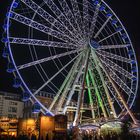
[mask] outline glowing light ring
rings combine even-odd
[[[106,70],[109,70],[109,74],[119,88],[120,92],[125,92],[128,96],[127,103],[131,109],[135,99],[138,86],[138,68],[135,54],[132,43],[127,32],[121,22],[116,15],[107,4],[103,1],[89,1],[85,2],[85,6],[81,3],[79,3],[75,0],[71,0],[72,6],[74,3],[78,5],[80,10],[80,4],[83,9],[83,16],[78,16],[81,11],[68,7],[65,6],[70,4],[63,0],[58,7],[55,3],[51,4],[51,1],[41,0],[39,5],[37,1],[20,0],[22,1],[14,0],[13,1],[7,14],[6,22],[3,27],[5,31],[6,36],[1,40],[5,43],[5,47],[3,55],[4,57],[8,57],[9,61],[8,67],[7,71],[11,73],[14,72],[15,76],[15,81],[14,88],[22,87],[23,90],[29,93],[30,96],[28,96],[32,103],[40,105],[41,110],[44,114],[49,113],[50,115],[54,115],[54,113],[48,109],[45,105],[41,103],[36,95],[46,86],[52,93],[56,95],[59,91],[60,86],[57,87],[56,83],[51,82],[58,76],[56,75],[62,74],[61,76],[66,78],[71,69],[67,68],[71,63],[76,63],[76,61],[85,50],[89,43],[92,49],[96,54],[103,66],[102,68],[106,68]],[[34,67],[44,84],[37,88],[35,92],[32,91],[33,87],[29,85],[25,79],[24,74],[20,71],[22,70],[31,68]],[[18,65],[17,55],[15,53],[14,47],[27,47],[29,51],[32,61],[25,64]],[[12,30],[16,20],[21,26],[28,26],[28,37],[24,37],[20,38],[12,36],[13,32]],[[43,67],[43,63],[47,63],[47,61],[51,61],[51,62],[57,70],[54,74],[50,76],[45,70],[47,70]],[[42,47],[44,50],[45,46],[49,53],[46,58],[38,58],[40,57],[37,51]],[[46,34],[46,40],[42,39],[34,39],[34,36],[36,36],[36,32],[40,32],[40,34]],[[61,57],[68,59],[68,63],[64,63]],[[114,98],[121,107],[121,103],[116,99],[114,94],[113,100]],[[47,12],[44,5],[45,5],[51,9]],[[109,91],[110,89],[110,94],[112,93],[111,88],[106,84]],[[88,28],[88,24],[93,26],[94,28]],[[54,8],[55,6],[54,12],[50,11]],[[73,21],[74,17],[77,17],[75,21]],[[88,14],[89,10],[92,14]],[[62,50],[59,52],[57,48]],[[112,53],[112,49],[114,49],[114,53]],[[128,85],[127,81],[130,81],[129,85]],[[46,15],[46,18],[42,17]],[[125,51],[122,54],[121,51]],[[86,6],[89,5],[88,9]],[[119,85],[120,82],[122,86]],[[120,108],[123,110],[125,108]],[[117,63],[120,62],[120,65]],[[41,9],[45,9],[44,11]],[[20,46],[16,46],[17,44]]]

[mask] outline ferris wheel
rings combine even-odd
[[[113,118],[121,118],[127,114],[129,114],[135,123],[135,118],[130,110],[133,105],[136,96],[138,84],[138,70],[136,56],[129,36],[121,22],[109,6],[102,0],[13,0],[9,10],[8,11],[4,26],[4,36],[2,40],[5,44],[3,56],[8,58],[9,61],[7,71],[15,74],[14,87],[21,87],[23,90],[23,101],[30,100],[33,104],[34,112],[42,112],[46,114],[54,115],[59,113],[66,114],[72,111],[73,117],[72,121],[76,124],[89,120],[96,122],[102,118],[109,120]],[[53,95],[50,97],[47,95]]]

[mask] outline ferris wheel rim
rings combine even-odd
[[[27,85],[23,79],[18,69],[17,70],[17,66],[13,57],[12,50],[11,52],[10,42],[8,42],[8,46],[10,54],[10,58],[12,61],[16,70],[16,72],[21,80],[23,85],[24,85],[25,88],[35,100],[35,101],[39,103],[42,108],[47,112],[48,112],[52,115],[55,115],[53,113],[48,110],[45,106],[41,104],[37,98],[36,98]],[[116,16],[118,21],[119,21],[119,24],[120,22],[122,26],[125,31],[125,32],[127,35],[127,36],[129,39],[131,46],[131,47],[134,52],[134,49],[132,43],[128,34],[125,28],[122,23],[119,19],[118,16],[117,16],[116,15],[112,10],[106,3],[102,0],[103,4],[104,2],[106,6],[107,5],[107,6],[112,12],[114,16],[115,14],[115,18]],[[131,103],[130,108],[131,108],[135,100],[136,97],[136,93],[135,95],[132,102]],[[14,1],[12,3],[9,12],[11,10],[15,1],[16,0],[12,0]],[[9,28],[7,28],[7,32],[6,30],[7,33],[8,38],[9,36]],[[136,87],[136,91],[137,93],[138,85],[138,81]],[[7,23],[11,22],[10,21],[8,17],[7,19]],[[137,61],[136,62],[136,66],[137,70],[138,71]],[[134,53],[135,60],[138,60],[136,59],[136,55]],[[138,73],[137,71],[137,76],[138,78]]]

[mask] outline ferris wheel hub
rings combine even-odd
[[[89,44],[92,48],[97,49],[99,46],[100,48],[100,46],[98,42],[94,40],[90,40],[90,43]]]

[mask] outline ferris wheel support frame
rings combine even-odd
[[[79,124],[80,117],[81,115],[80,111],[83,104],[84,97],[85,87],[86,76],[88,69],[88,63],[90,50],[88,47],[88,50],[87,50],[84,64],[82,66],[84,70],[84,72],[82,81],[81,85],[82,83],[81,87],[82,85],[81,90],[81,92],[79,94],[78,103],[76,112],[73,124],[74,124],[74,126]]]
[[[92,57],[93,57],[95,61],[94,61],[97,68],[97,70],[99,73],[103,86],[105,90],[106,95],[110,105],[112,111],[115,119],[116,117],[117,119],[117,116],[113,105],[112,100],[109,94],[109,92],[105,84],[105,82],[103,76],[101,72],[101,70],[99,66],[97,61],[99,61],[99,60],[95,53],[93,49],[91,51]]]

